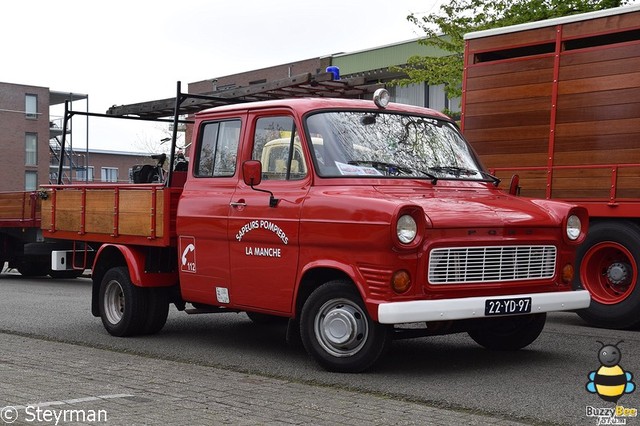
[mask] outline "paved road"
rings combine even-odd
[[[285,328],[256,326],[242,314],[188,315],[173,310],[165,329],[158,335],[124,339],[111,337],[104,330],[99,320],[88,313],[90,289],[89,280],[33,280],[5,274],[0,276],[0,348],[11,346],[10,339],[22,339],[29,355],[39,347],[43,365],[78,358],[78,363],[61,364],[59,371],[66,371],[65,382],[78,381],[78,389],[92,377],[91,360],[98,360],[98,376],[89,383],[110,388],[112,392],[93,392],[90,396],[129,394],[134,396],[110,400],[108,404],[130,405],[130,399],[145,398],[145,389],[152,389],[154,407],[167,407],[180,384],[189,384],[184,393],[197,402],[195,412],[201,413],[203,407],[217,407],[218,397],[203,400],[197,389],[206,388],[216,395],[234,394],[235,383],[249,382],[244,392],[256,392],[256,401],[272,401],[262,396],[272,394],[297,402],[294,406],[312,410],[286,415],[299,423],[317,423],[317,412],[333,412],[325,407],[337,405],[337,417],[327,417],[327,422],[333,422],[342,415],[342,423],[356,423],[360,412],[374,412],[381,424],[395,423],[418,424],[435,410],[439,419],[454,419],[451,425],[473,421],[479,424],[494,424],[499,421],[553,424],[596,424],[597,419],[585,417],[586,406],[612,407],[584,389],[588,373],[599,368],[597,339],[611,344],[623,340],[621,366],[640,377],[640,335],[635,331],[611,331],[586,327],[576,315],[567,313],[552,315],[542,336],[528,349],[513,353],[497,353],[483,350],[465,335],[447,336],[394,342],[392,352],[377,368],[365,374],[351,375],[328,373],[318,368],[301,349],[288,347],[284,340]],[[272,403],[251,405],[246,417],[229,412],[228,422],[235,423],[281,419],[267,414]],[[11,400],[0,397],[0,403],[23,405],[36,401],[65,401],[85,396],[72,392],[62,396],[45,392],[40,398],[15,395]],[[621,398],[620,404],[640,409],[637,392]],[[18,350],[12,354],[0,353],[0,366],[11,365],[22,351]],[[37,370],[38,360],[25,358],[17,368]],[[117,371],[112,384],[102,371]],[[217,416],[224,411],[212,409],[215,415],[204,419],[226,421]],[[627,424],[640,423],[640,419],[629,418]],[[427,422],[442,425],[446,420]],[[47,358],[52,352],[60,355]]]
[[[278,424],[297,425],[403,425],[426,424],[450,425],[469,424],[474,425],[493,424],[507,426],[519,423],[485,415],[432,407],[428,404],[368,393],[317,385],[183,362],[167,360],[33,338],[0,333],[0,372],[4,386],[0,404],[4,411],[0,416],[7,424],[16,418],[15,424],[55,423],[55,419],[63,419],[58,424],[75,423],[121,425],[241,424],[246,425]]]

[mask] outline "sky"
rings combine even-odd
[[[103,113],[111,106],[174,97],[177,81],[182,81],[185,92],[188,83],[335,53],[356,51],[422,37],[422,31],[405,19],[411,12],[419,15],[437,11],[442,0],[346,0],[342,2],[293,0],[127,0],[94,1],[78,0],[33,0],[2,2],[3,23],[0,27],[2,59],[0,78],[2,82],[40,86],[56,91],[89,94],[89,111]],[[104,146],[93,146],[94,140],[105,145],[91,122],[90,147],[108,149]],[[137,141],[121,140],[114,148],[130,147],[132,151]]]

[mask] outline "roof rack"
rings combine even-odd
[[[106,115],[113,116],[134,116],[151,119],[177,115],[191,114],[208,108],[239,103],[266,100],[300,97],[325,97],[356,98],[367,93],[372,93],[378,88],[383,87],[383,84],[367,84],[363,77],[335,80],[333,74],[329,72],[317,74],[305,73],[278,80],[243,87],[220,90],[204,94],[193,94],[181,93],[179,82],[177,98],[171,98],[118,106],[114,105],[106,111]]]
[[[176,141],[179,123],[192,123],[192,120],[179,118],[186,114],[191,114],[212,107],[255,101],[303,97],[327,97],[356,98],[367,93],[373,93],[376,89],[385,86],[381,83],[367,84],[363,77],[359,77],[347,79],[335,79],[334,74],[330,72],[317,74],[305,73],[274,81],[237,88],[215,91],[208,94],[190,94],[181,92],[181,82],[177,82],[176,97],[127,105],[113,106],[107,110],[106,114],[84,112],[69,110],[69,101],[65,102],[65,110],[63,126],[63,135],[61,145],[63,150],[66,142],[66,131],[69,121],[73,115],[81,115],[93,117],[123,118],[137,120],[166,122],[173,123],[172,145],[170,153],[168,173],[166,184],[170,187],[172,180],[172,171],[175,160]],[[58,183],[61,184],[60,174],[63,167],[63,161],[60,161]]]

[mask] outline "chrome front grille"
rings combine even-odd
[[[455,284],[512,281],[539,279],[549,279],[554,277],[557,252],[556,247],[548,245],[537,245],[535,246],[499,246],[442,248],[431,250],[429,261],[428,280],[430,284]]]

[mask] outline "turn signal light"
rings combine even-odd
[[[391,286],[394,292],[401,294],[407,292],[411,285],[411,278],[409,273],[405,270],[401,270],[395,272],[392,277],[391,282]]]
[[[574,269],[572,264],[566,264],[562,269],[562,281],[567,284],[571,283],[573,281],[574,275]]]

